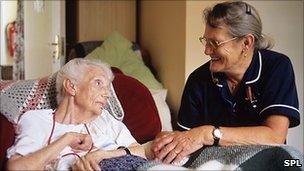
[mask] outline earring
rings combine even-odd
[[[245,59],[247,56],[246,50],[247,51],[246,49],[242,49],[242,54],[244,54]]]

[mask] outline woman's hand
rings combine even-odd
[[[91,136],[87,134],[78,133],[74,132],[70,132],[65,135],[68,136],[70,140],[69,146],[73,149],[74,152],[88,151],[91,147],[93,143],[92,140]]]
[[[101,154],[105,153],[105,151],[95,150],[97,151],[91,152],[89,153],[77,160],[75,164],[72,166],[72,170],[101,170],[99,166],[99,163],[103,158]]]
[[[210,137],[206,138],[207,134],[211,134],[209,135],[212,136],[212,128],[202,126],[204,127],[194,128],[188,131],[181,132],[177,131],[166,134],[159,137],[155,139],[152,145],[152,150],[154,153],[156,161],[157,160],[161,160],[165,163],[176,163],[180,161],[185,157],[189,155],[199,149],[205,144],[212,144],[212,142],[210,142],[206,143],[206,140],[210,139]]]

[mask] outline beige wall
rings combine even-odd
[[[141,12],[140,41],[141,45],[148,50],[152,58],[152,62],[158,72],[161,81],[168,91],[168,96],[167,100],[174,113],[178,111],[181,93],[184,85],[185,65],[185,27],[186,14],[185,1],[141,1]]]
[[[185,79],[187,79],[190,73],[203,64],[209,60],[209,57],[204,54],[204,49],[198,39],[198,38],[204,34],[205,24],[204,26],[203,13],[203,9],[211,6],[215,3],[219,2],[221,1],[186,1],[186,46],[185,67]]]
[[[126,1],[124,0],[120,1],[114,0],[116,1],[102,0],[104,1],[98,0],[93,0],[95,1],[89,0],[91,1],[78,1],[78,42],[83,41],[100,40],[104,40],[109,34],[115,30],[119,32],[124,36],[130,40],[135,42],[136,36],[136,6],[135,1]]]

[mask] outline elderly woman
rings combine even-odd
[[[300,119],[298,107],[298,100],[293,69],[289,58],[283,54],[269,50],[272,46],[271,41],[262,34],[262,24],[260,18],[256,9],[247,3],[239,1],[232,2],[223,2],[204,10],[204,15],[206,26],[203,36],[199,38],[205,49],[205,54],[210,56],[211,60],[191,73],[187,81],[183,94],[180,108],[178,116],[178,126],[185,131],[181,132],[173,132],[160,137],[155,140],[152,147],[157,159],[164,161],[166,163],[178,162],[184,157],[205,146],[219,146],[261,144],[282,144],[285,142],[288,128],[299,125]]]
[[[139,145],[122,122],[115,120],[107,111],[103,109],[107,103],[107,98],[109,94],[109,88],[110,84],[113,79],[113,75],[110,69],[107,65],[101,63],[97,63],[83,59],[73,59],[61,68],[57,75],[56,86],[58,93],[57,99],[59,106],[55,109],[29,111],[23,115],[18,123],[21,129],[21,133],[17,135],[15,143],[8,151],[8,170],[35,170],[48,169],[67,170],[75,163],[73,168],[78,170],[80,169],[89,170],[89,169],[100,170],[99,163],[102,159],[106,159],[112,157],[122,156],[128,153],[140,156],[145,158],[148,151],[145,151],[143,147]]]

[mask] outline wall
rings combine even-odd
[[[152,58],[152,62],[158,72],[161,81],[166,89],[168,89],[168,96],[167,100],[174,113],[177,113],[179,106],[181,93],[183,89],[185,77],[184,78],[185,68],[185,33],[186,25],[185,27],[186,14],[185,1],[140,1],[141,10],[140,25],[140,36],[139,34],[140,43],[144,49],[148,50]]]
[[[77,37],[78,42],[82,41],[97,40],[104,40],[112,31],[116,30],[130,40],[135,42],[136,36],[136,8],[135,1],[98,1],[78,1],[78,39]]]
[[[203,15],[203,9],[207,7],[209,7],[216,3],[221,1],[186,1],[186,46],[185,67],[185,82],[188,77],[192,71],[193,71],[204,63],[208,61],[209,61],[210,58],[204,54],[204,48],[201,44],[198,38],[203,35],[205,27],[203,18],[202,13]]]
[[[11,0],[13,1],[1,1],[1,16],[1,24],[0,22],[1,29],[0,27],[1,32],[0,36],[1,38],[0,43],[1,41],[0,60],[0,64],[3,65],[12,65],[13,63],[13,58],[8,54],[7,47],[6,32],[6,28],[7,24],[15,20],[16,19],[17,11],[17,1],[15,0]]]

